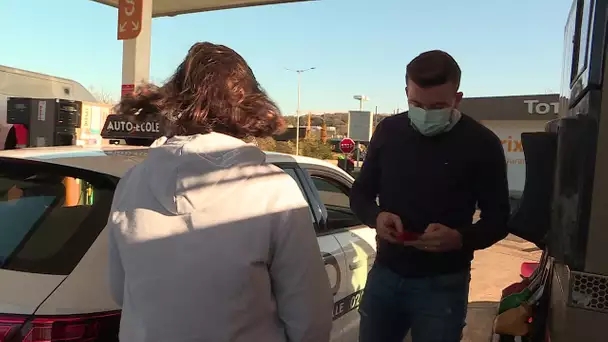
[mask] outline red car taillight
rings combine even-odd
[[[118,341],[118,334],[120,319],[120,312],[112,312],[103,314],[83,316],[78,316],[36,317],[30,320],[24,317],[4,317],[0,316],[0,342],[85,342],[108,341]]]
[[[19,318],[12,319],[0,319],[0,342],[5,342],[10,341],[10,337],[15,335],[18,331],[20,326],[24,323],[24,319],[17,319]]]

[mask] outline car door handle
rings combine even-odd
[[[364,262],[360,260],[359,261],[355,261],[350,263],[349,265],[349,269],[352,271],[365,265],[365,262]]]

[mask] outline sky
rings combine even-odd
[[[362,94],[371,98],[364,108],[384,114],[406,107],[404,73],[406,64],[421,52],[440,48],[453,55],[463,71],[461,89],[468,96],[485,96],[559,93],[565,20],[573,0],[525,0],[503,1],[468,0],[320,0],[316,1],[208,12],[154,19],[152,27],[151,79],[158,84],[170,76],[194,42],[205,41],[227,45],[245,57],[259,81],[285,114],[294,114],[297,106],[297,75],[284,69],[317,68],[302,75],[301,112],[343,112],[359,108],[354,95]],[[121,86],[122,42],[117,41],[117,9],[87,0],[0,0],[0,64],[75,80],[88,87],[107,92],[118,98]]]

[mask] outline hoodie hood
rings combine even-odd
[[[148,157],[142,165],[148,187],[155,198],[166,210],[175,215],[179,215],[208,209],[222,198],[234,194],[242,183],[254,174],[254,167],[265,163],[267,157],[259,148],[232,137],[217,133],[210,133],[187,136],[176,136],[171,138],[161,137],[152,144]]]

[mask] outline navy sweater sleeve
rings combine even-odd
[[[366,157],[360,172],[352,187],[350,195],[350,205],[351,209],[359,219],[366,225],[373,228],[376,228],[376,218],[381,211],[377,203],[377,199],[379,192],[379,180],[381,176],[381,162],[380,160],[382,141],[384,139],[382,130],[383,122],[379,122],[369,144]]]
[[[458,230],[462,233],[463,249],[468,250],[475,250],[487,248],[506,237],[508,233],[507,224],[510,214],[509,194],[507,176],[507,168],[505,156],[503,148],[499,138],[493,135],[492,139],[483,145],[481,162],[477,166],[475,191],[480,211],[480,220],[470,226]]]

